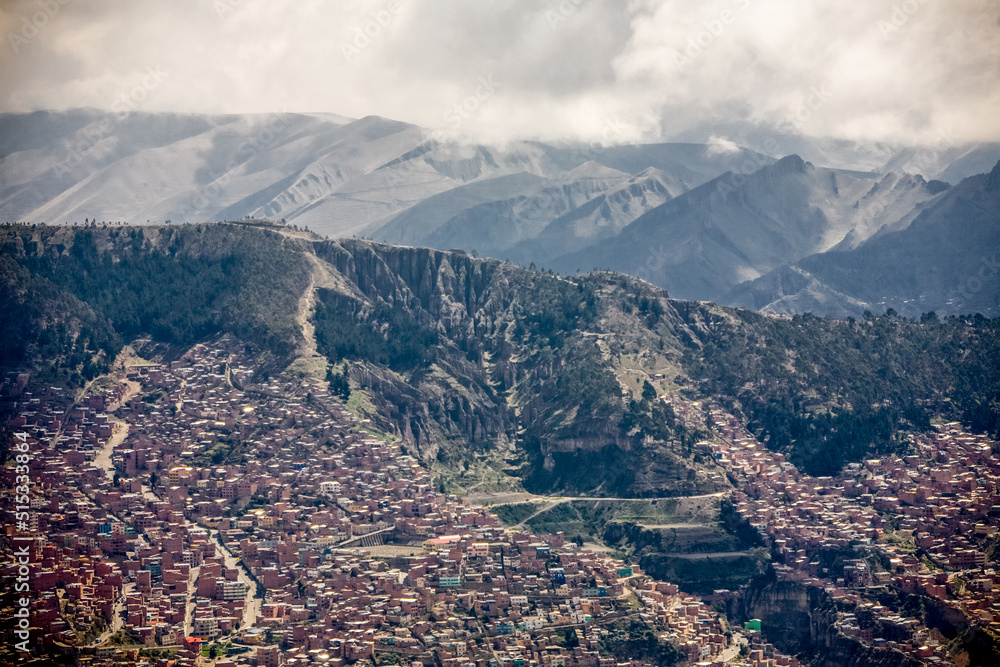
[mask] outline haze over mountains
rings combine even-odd
[[[902,314],[980,312],[991,316],[1000,312],[1000,272],[994,269],[1000,236],[1000,217],[995,184],[1000,145],[947,143],[925,148],[816,139],[764,126],[703,127],[684,136],[700,142],[605,146],[556,146],[527,141],[491,146],[439,140],[417,126],[373,116],[354,120],[332,114],[204,115],[135,112],[124,116],[84,109],[0,115],[0,219],[50,223],[81,222],[86,218],[113,221],[215,221],[249,216],[282,219],[332,237],[363,235],[389,243],[459,249],[570,273],[601,268],[631,273],[667,289],[671,295],[787,313],[804,312],[844,316],[893,308]]]

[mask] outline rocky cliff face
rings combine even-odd
[[[968,618],[960,611],[934,598],[927,598],[925,602],[925,615],[924,620],[927,626],[939,630],[949,641],[954,642],[956,662],[964,660],[963,655],[968,658],[967,665],[983,665],[1000,664],[1000,644],[995,636],[985,629],[971,624]]]
[[[315,254],[343,278],[337,288],[320,292],[327,309],[318,317],[342,317],[348,312],[348,326],[360,326],[386,340],[407,335],[385,329],[386,314],[426,333],[427,348],[416,365],[380,363],[372,356],[350,359],[350,377],[365,390],[377,423],[415,447],[422,456],[457,461],[470,451],[504,448],[527,486],[539,491],[558,489],[614,494],[668,495],[719,490],[720,485],[695,472],[688,461],[661,440],[655,441],[620,425],[630,396],[637,388],[623,385],[618,372],[620,350],[656,346],[675,350],[695,343],[713,317],[695,304],[680,304],[676,309],[660,290],[620,277],[598,276],[568,280],[491,260],[476,259],[463,252],[397,247],[357,240],[315,242]],[[657,314],[632,317],[625,326],[622,302],[637,288],[643,291],[644,307]]]
[[[915,667],[922,663],[896,650],[867,646],[856,639],[840,633],[835,626],[837,611],[835,603],[823,590],[791,582],[771,581],[749,587],[743,602],[742,611],[746,618],[761,618],[762,632],[767,639],[782,650],[793,654],[812,656],[811,664],[824,667]]]
[[[494,386],[512,378],[510,369],[481,360],[483,346],[489,342],[497,316],[504,308],[503,300],[486,293],[500,264],[476,261],[464,254],[368,244],[361,242],[344,241],[316,243],[316,253],[347,280],[334,301],[344,307],[346,298],[363,319],[380,304],[398,309],[439,334],[439,344],[433,367],[410,369],[403,373],[362,358],[351,366],[351,377],[367,390],[378,424],[414,446],[422,456],[437,457],[441,444],[464,442],[473,447],[508,446],[513,435],[513,414]]]
[[[345,240],[320,242],[315,245],[317,256],[329,262],[367,298],[385,301],[391,305],[399,304],[417,310],[422,316],[439,322],[450,335],[461,327],[475,326],[472,314],[487,317],[497,311],[487,303],[486,293],[500,264],[496,262],[477,261],[462,252],[447,252],[424,248],[410,248]]]

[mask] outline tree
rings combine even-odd
[[[345,402],[349,400],[351,393],[347,363],[344,362],[341,373],[334,373],[332,369],[328,369],[326,378],[330,388],[330,392]]]
[[[649,401],[654,399],[657,397],[657,393],[654,387],[647,381],[643,384],[642,395],[642,399]]]

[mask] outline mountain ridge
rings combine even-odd
[[[797,259],[833,248],[850,233],[862,239],[905,216],[913,205],[921,204],[937,195],[925,189],[916,195],[907,189],[905,204],[897,204],[904,193],[898,192],[888,198],[870,219],[862,201],[891,177],[817,167],[794,154],[746,175],[727,173],[648,212],[625,227],[614,239],[551,261],[553,268],[563,271],[600,267],[631,273],[661,286],[680,297],[702,300],[717,300],[734,286]]]
[[[819,141],[812,150],[855,167],[882,164],[867,171],[820,166],[795,155],[763,155],[712,132],[703,142],[574,147],[523,141],[496,146],[446,141],[414,125],[376,116],[352,119],[332,114],[205,115],[138,112],[123,114],[84,110],[0,115],[0,217],[46,221],[128,220],[132,222],[239,219],[249,216],[282,219],[328,236],[364,235],[385,242],[455,249],[570,273],[600,267],[628,272],[684,298],[716,300],[792,313],[809,311],[846,316],[874,307],[956,313],[964,307],[993,313],[1000,286],[957,271],[941,270],[942,282],[924,295],[917,275],[909,292],[873,295],[842,277],[833,279],[829,262],[851,262],[870,250],[844,254],[865,246],[900,242],[912,265],[924,251],[898,234],[947,194],[948,184],[905,169],[931,165],[934,175],[964,173],[993,155],[994,145],[950,145],[934,151]],[[988,266],[994,243],[989,232],[996,219],[979,216],[976,230],[966,230],[978,243],[952,248],[951,264]],[[768,147],[813,145],[763,140],[767,128],[745,128],[748,143]],[[821,276],[798,264],[822,253],[827,259],[809,259]]]
[[[891,309],[911,317],[930,311],[956,313],[980,312],[993,317],[1000,311],[1000,274],[996,256],[1000,249],[1000,165],[999,161],[989,174],[968,177],[956,186],[943,191],[916,212],[902,228],[886,230],[851,248],[835,249],[828,253],[809,256],[753,281],[737,286],[720,300],[730,305],[769,309],[777,313],[800,312],[820,291],[830,296],[830,303],[818,313],[857,316],[867,309]],[[790,281],[790,270],[807,279],[808,284]]]
[[[208,225],[55,227],[18,225],[0,227],[0,278],[5,288],[6,368],[33,368],[33,382],[80,385],[109,365],[128,340],[146,336],[182,347],[223,331],[237,336],[266,361],[261,366],[348,382],[349,404],[382,431],[398,437],[422,457],[454,471],[486,463],[518,478],[528,490],[623,497],[711,493],[727,487],[726,479],[695,448],[704,426],[679,419],[670,402],[709,401],[742,419],[756,436],[809,471],[824,474],[860,457],[899,448],[898,431],[922,428],[939,414],[993,433],[1000,429],[1000,373],[993,362],[1000,351],[1000,320],[930,318],[918,323],[892,314],[851,322],[804,316],[781,318],[669,298],[665,291],[630,276],[601,272],[567,278],[461,252],[387,245],[360,239],[330,240],[282,225],[249,221]],[[307,345],[308,328],[315,332],[315,346]]]
[[[0,219],[55,223],[81,222],[85,219],[202,222],[256,216],[286,219],[338,237],[384,223],[416,203],[457,186],[487,178],[521,173],[554,178],[605,155],[623,164],[666,165],[684,172],[683,180],[700,182],[723,171],[719,158],[698,157],[699,147],[659,145],[589,149],[559,148],[532,141],[513,142],[503,149],[438,141],[418,126],[376,116],[352,119],[332,114],[298,114],[294,113],[206,115],[133,111],[126,114],[81,109],[0,115],[0,184]],[[658,157],[641,157],[650,151]]]

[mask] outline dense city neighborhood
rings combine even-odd
[[[997,443],[981,435],[967,434],[957,422],[936,425],[933,435],[912,435],[912,455],[865,460],[862,464],[850,464],[840,477],[811,477],[800,473],[781,454],[768,451],[727,414],[715,410],[712,417],[722,442],[706,444],[717,462],[742,479],[741,489],[732,494],[739,514],[762,533],[773,553],[783,561],[772,564],[778,578],[822,589],[832,598],[858,610],[841,614],[836,624],[841,631],[870,645],[896,649],[924,662],[948,662],[948,646],[935,640],[917,618],[901,616],[898,610],[873,603],[865,593],[884,588],[931,598],[992,633],[1000,632],[1000,596],[993,588],[1000,580],[980,546],[996,535],[1000,517],[1000,466],[994,456]],[[821,555],[853,553],[855,557],[841,560],[842,576],[833,577]],[[689,416],[698,410],[698,404],[680,404],[678,411]]]
[[[135,357],[115,373],[92,383],[77,401],[58,388],[29,392],[26,372],[4,378],[3,396],[16,405],[14,458],[3,472],[7,488],[30,487],[5,509],[4,582],[14,582],[26,563],[30,618],[24,631],[34,652],[92,665],[343,665],[357,662],[418,667],[640,667],[666,662],[709,665],[796,666],[800,663],[767,641],[767,618],[734,627],[716,604],[646,575],[633,564],[554,534],[533,534],[526,526],[506,527],[491,510],[450,494],[405,446],[370,429],[315,379],[262,374],[246,345],[222,335],[163,365]],[[905,610],[882,605],[873,591],[894,591],[939,603],[988,633],[1000,629],[1000,579],[983,551],[1000,522],[1000,466],[991,455],[997,444],[950,423],[913,437],[909,454],[851,465],[839,478],[811,478],[754,439],[733,416],[666,394],[680,420],[715,423],[713,439],[696,445],[737,486],[728,499],[771,550],[776,579],[818,589],[833,606],[835,631],[879,651],[898,652],[921,662],[951,664],[947,644]],[[4,665],[18,662],[17,635],[6,638]],[[713,599],[737,597],[738,591],[717,591]]]

